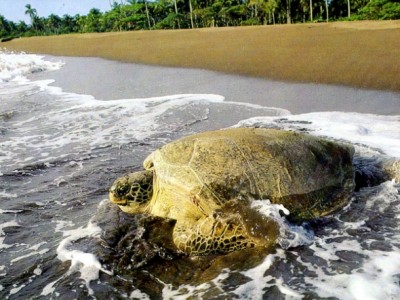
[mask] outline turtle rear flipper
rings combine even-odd
[[[195,222],[191,219],[186,222],[183,220],[176,223],[173,233],[173,240],[178,249],[190,255],[205,255],[226,253],[248,248],[261,247],[268,247],[275,243],[279,230],[277,224],[273,220],[260,215],[251,210],[247,206],[239,205],[234,201],[230,201],[224,205],[212,215],[200,219]]]

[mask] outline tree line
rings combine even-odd
[[[40,17],[36,9],[27,3],[25,14],[31,18],[31,25],[21,21],[17,23],[8,20],[0,14],[0,38],[6,39],[21,36],[46,35],[76,33],[161,29],[176,29],[214,27],[279,24],[285,23],[324,22],[338,20],[375,20],[400,19],[400,0],[262,0],[128,0],[110,1],[110,10],[103,13],[98,9],[92,8],[87,15],[67,15],[60,16],[52,14],[47,17]]]

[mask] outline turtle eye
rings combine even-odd
[[[120,197],[124,196],[129,193],[130,189],[128,185],[121,185],[117,187],[116,191],[116,195]]]

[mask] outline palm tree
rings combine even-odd
[[[61,20],[62,33],[70,33],[75,31],[76,27],[76,19],[73,17],[65,13]]]
[[[27,24],[23,21],[21,21],[17,24],[16,25],[16,31],[21,34],[27,32],[29,28]]]
[[[24,7],[26,8],[25,14],[30,16],[32,27],[35,29],[35,22],[37,18],[37,10],[33,8],[32,7],[30,4],[28,4]]]
[[[4,16],[0,15],[0,38],[9,34],[10,30],[10,25],[8,21]]]
[[[51,32],[55,34],[59,34],[61,27],[61,19],[58,15],[52,14],[47,18],[47,25],[49,29],[49,32]]]
[[[100,19],[102,15],[101,11],[100,10],[96,8],[92,8],[89,12],[90,13],[86,16],[85,23],[84,31],[89,32],[101,32],[101,28]]]

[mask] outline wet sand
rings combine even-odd
[[[343,22],[323,24],[306,24],[184,30],[147,31],[92,34],[80,34],[46,37],[37,37],[17,39],[0,45],[11,50],[21,50],[29,52],[66,56],[100,57],[114,60],[144,64],[213,70],[228,73],[289,82],[314,83],[321,83],[384,90],[400,91],[400,21],[365,21],[363,22]]]
[[[367,113],[387,115],[400,115],[400,93],[384,91],[363,89],[333,85],[317,84],[288,83],[236,75],[230,75],[218,72],[184,68],[161,67],[119,62],[97,58],[61,57],[46,57],[51,60],[62,60],[67,63],[58,71],[49,73],[35,73],[29,77],[35,80],[52,78],[56,81],[52,85],[61,87],[64,91],[92,95],[97,99],[102,100],[144,98],[182,94],[217,94],[225,97],[225,101],[242,102],[286,109],[295,114],[302,113],[324,111],[341,111]]]

